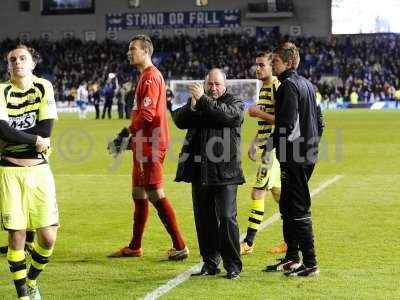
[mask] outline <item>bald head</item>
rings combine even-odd
[[[205,78],[205,87],[207,95],[213,98],[213,99],[217,99],[223,95],[225,93],[226,89],[226,74],[221,69],[217,68],[212,68],[207,74]]]

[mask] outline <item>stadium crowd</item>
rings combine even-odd
[[[323,39],[307,37],[292,39],[301,50],[301,62],[299,73],[310,79],[319,91],[318,96],[321,100],[338,102],[349,101],[353,103],[394,99],[400,95],[400,35],[390,34],[367,36],[339,36]],[[127,43],[108,40],[101,42],[85,42],[78,39],[67,39],[54,42],[42,40],[34,40],[28,43],[41,53],[43,61],[36,69],[36,73],[52,81],[55,89],[57,100],[71,103],[75,100],[78,87],[83,81],[89,83],[88,87],[90,96],[99,89],[103,99],[110,88],[110,73],[116,74],[120,86],[127,81],[135,81],[137,73],[129,64],[126,58]],[[206,71],[214,67],[223,67],[229,78],[248,79],[254,78],[253,57],[257,51],[273,49],[277,44],[291,38],[277,34],[261,38],[238,34],[192,36],[183,36],[154,38],[155,50],[154,60],[167,80],[176,79],[202,79]],[[5,52],[19,41],[7,39],[0,42],[1,53],[4,58]],[[114,98],[118,102],[123,102],[128,92],[115,93]],[[6,63],[0,65],[0,79],[6,79]]]

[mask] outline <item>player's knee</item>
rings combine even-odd
[[[257,200],[264,199],[265,194],[265,190],[255,189],[253,189],[251,193],[251,199],[253,200]]]
[[[52,249],[55,243],[56,239],[55,237],[48,237],[44,239],[39,242],[39,244],[42,248],[47,249]]]
[[[18,249],[23,249],[23,248],[25,244],[26,233],[24,230],[20,230],[14,231],[16,230],[10,230],[9,233],[10,238],[9,239],[9,245],[11,249],[20,250]]]
[[[57,235],[57,227],[55,226],[51,226],[42,229],[38,229],[37,233],[38,241],[39,245],[43,248],[46,249],[52,249],[56,241]]]
[[[140,187],[134,187],[132,191],[132,198],[135,199],[146,199],[147,197],[146,193],[144,189]]]
[[[147,189],[146,190],[147,193],[150,201],[153,203],[154,203],[163,198],[165,198],[165,194],[163,189],[161,188],[157,188],[156,186],[152,186]]]

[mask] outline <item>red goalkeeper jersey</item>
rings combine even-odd
[[[169,142],[169,134],[167,117],[166,96],[166,86],[162,75],[158,69],[152,65],[144,70],[140,76],[136,89],[131,118],[132,146],[133,151],[140,152],[146,156],[151,155],[152,151],[155,152],[166,150]]]

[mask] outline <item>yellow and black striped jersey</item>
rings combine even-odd
[[[53,86],[48,80],[33,76],[32,84],[24,90],[19,89],[18,87],[9,81],[1,82],[0,85],[0,119],[8,122],[9,126],[17,130],[25,130],[36,127],[37,122],[47,119],[57,119],[56,103],[55,103]],[[11,144],[6,146],[2,151],[3,154],[12,153],[35,153],[35,147],[31,145],[21,144],[22,145]]]
[[[274,81],[268,84],[264,84],[260,90],[259,97],[257,104],[261,110],[270,114],[275,115],[275,100],[276,92],[280,84],[280,83],[276,78]],[[261,149],[265,148],[265,140],[269,138],[272,133],[274,129],[274,124],[269,124],[263,120],[258,120],[257,139],[259,142],[258,146]]]

